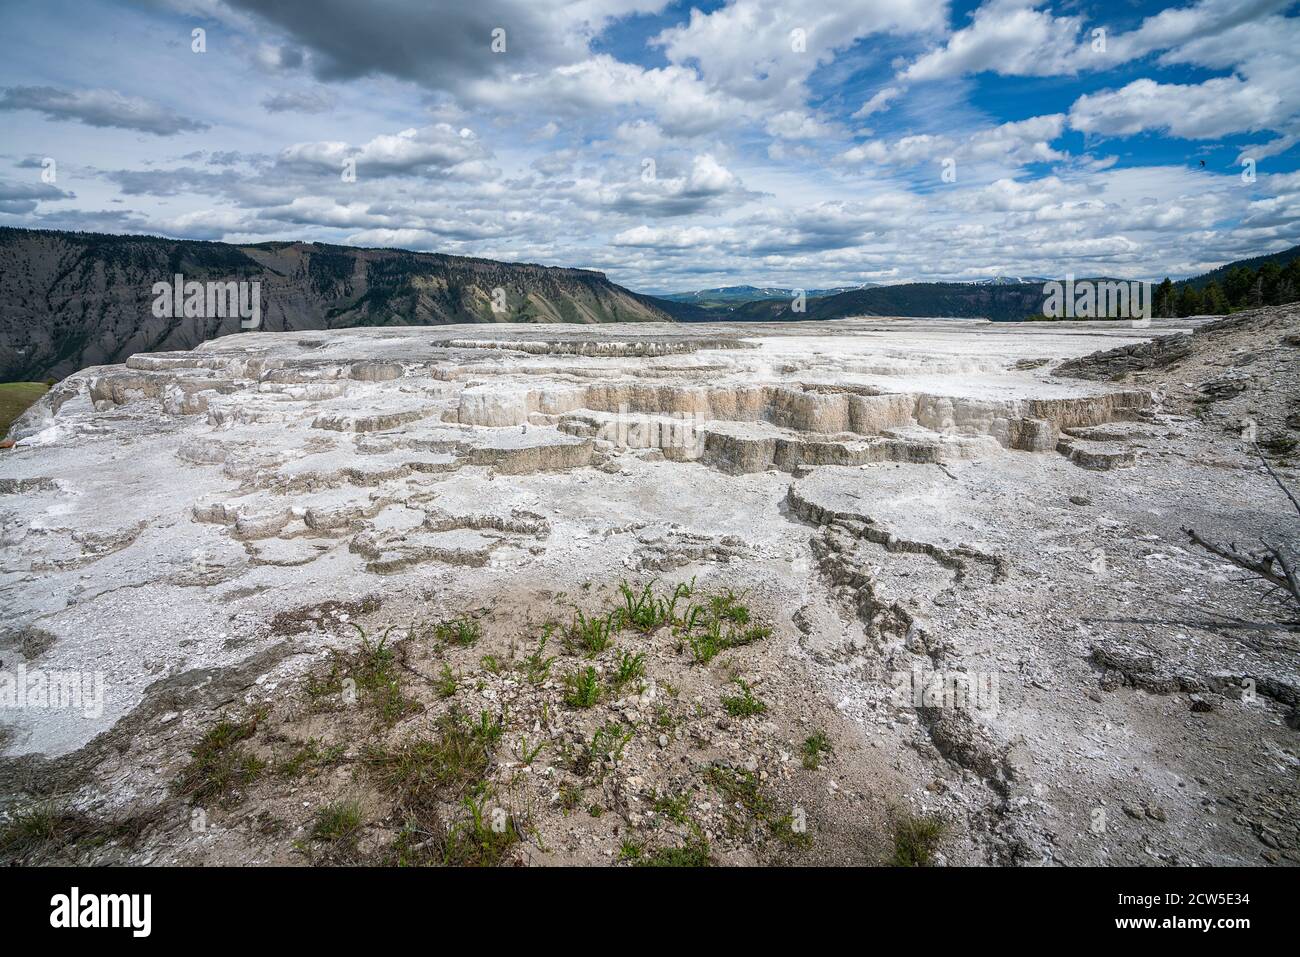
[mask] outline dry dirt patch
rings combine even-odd
[[[11,862],[467,865],[532,864],[637,865],[923,863],[931,860],[944,825],[910,816],[897,798],[906,791],[891,769],[876,766],[837,712],[807,693],[808,678],[784,652],[758,597],[729,588],[653,583],[588,588],[576,595],[528,594],[442,617],[399,624],[379,618],[377,603],[357,603],[344,623],[339,607],[301,611],[296,620],[334,625],[339,645],[291,677],[252,683],[240,699],[151,722],[149,732],[120,740],[122,765],[132,769],[147,752],[159,772],[153,793],[112,811],[88,810],[112,785],[110,767],[98,760],[73,804],[32,794],[12,807],[0,851]],[[164,735],[176,720],[185,722],[184,733]]]

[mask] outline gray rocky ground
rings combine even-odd
[[[67,378],[14,426],[17,447],[0,454],[0,591],[7,613],[0,649],[6,670],[103,677],[102,707],[5,707],[0,793],[10,823],[0,846],[11,860],[187,862],[879,863],[929,852],[938,863],[1289,864],[1299,862],[1296,609],[1186,539],[1185,526],[1217,540],[1296,540],[1297,518],[1242,434],[1255,435],[1280,477],[1294,485],[1299,315],[1282,307],[1207,326],[1199,321],[1028,324],[895,320],[787,324],[388,328],[227,336],[187,352],[143,354]],[[635,599],[648,584],[664,605],[649,614]],[[610,622],[609,635],[575,621],[576,612]]]

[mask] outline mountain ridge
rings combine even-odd
[[[815,321],[856,316],[987,318],[996,321],[1020,320],[1042,311],[1043,283],[1001,275],[971,282],[870,285],[807,291],[804,312],[794,312],[791,289],[742,285],[674,294],[675,299],[638,293],[611,282],[602,271],[396,249],[291,241],[239,244],[149,236],[0,227],[0,382],[58,378],[91,365],[121,362],[136,352],[188,349],[205,340],[242,331],[238,318],[164,318],[153,315],[153,284],[181,274],[188,281],[260,281],[263,305],[260,328],[265,331],[300,331],[360,326],[511,322]],[[1174,283],[1173,287],[1201,288],[1243,265],[1281,263],[1300,255],[1300,247],[1237,261]],[[493,309],[496,290],[501,290],[504,308]],[[766,298],[745,298],[752,290]],[[735,298],[702,298],[711,293]]]
[[[773,286],[758,286],[743,284],[703,289],[653,294],[657,299],[685,303],[707,303],[720,306],[730,303],[744,303],[754,301],[792,298],[796,291],[796,287]],[[867,282],[832,287],[803,289],[806,298],[823,297],[877,285]]]
[[[292,331],[360,326],[506,322],[665,322],[694,317],[694,307],[657,300],[616,285],[600,271],[398,250],[288,241],[240,244],[155,237],[0,227],[0,382],[57,378],[91,365],[120,362],[136,352],[187,349],[207,339],[242,331],[238,318],[161,318],[153,315],[153,285],[182,274],[186,281],[260,281],[262,331]]]
[[[732,321],[788,321],[821,320],[859,316],[985,318],[995,321],[1018,321],[1041,312],[1044,300],[1044,284],[1052,279],[1027,276],[1028,281],[1017,281],[1018,277],[996,276],[971,282],[929,283],[908,283],[870,286],[831,296],[807,299],[803,313],[795,312],[789,300],[769,299],[752,301],[735,306],[720,316],[718,310],[712,310],[706,319]],[[1278,252],[1227,263],[1212,270],[1170,283],[1175,290],[1184,288],[1201,289],[1213,282],[1219,282],[1237,268],[1253,269],[1269,264],[1283,264],[1300,257],[1300,245]],[[1079,278],[1075,281],[1116,281],[1115,277],[1092,276]],[[1160,284],[1152,283],[1153,291]]]

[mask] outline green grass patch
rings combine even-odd
[[[445,699],[454,696],[458,688],[458,680],[448,664],[444,663],[438,677],[434,682],[434,690],[440,697]]]
[[[895,866],[916,867],[931,866],[939,844],[946,832],[946,824],[935,815],[916,815],[906,811],[895,813],[891,820],[893,855],[890,863]]]
[[[97,848],[116,841],[129,848],[135,846],[152,823],[147,816],[141,815],[109,820],[100,820],[81,812],[59,810],[47,804],[24,809],[0,828],[0,854],[10,865],[34,854],[34,861],[48,860],[62,853]]]
[[[806,738],[801,747],[803,765],[806,769],[816,771],[820,766],[822,755],[831,753],[832,749],[829,737],[823,731],[819,730]]]
[[[789,847],[806,847],[812,842],[806,831],[797,830],[794,815],[781,813],[761,786],[757,774],[744,769],[714,764],[706,771],[705,781],[717,791],[725,803],[728,828],[735,835],[742,835],[755,826],[762,826],[774,838]]]
[[[768,710],[767,704],[755,696],[747,682],[738,678],[734,682],[740,689],[739,694],[721,697],[721,702],[727,714],[736,717],[749,717],[763,714]]]
[[[283,777],[297,777],[305,775],[313,775],[338,760],[346,750],[343,745],[335,745],[324,749],[317,738],[312,738],[302,743],[285,759],[274,765],[274,774]]]
[[[466,616],[461,616],[454,619],[437,623],[433,627],[432,632],[434,640],[440,643],[466,647],[471,646],[477,642],[481,636],[481,627],[478,622]]]
[[[687,824],[690,799],[690,792],[683,792],[679,794],[654,794],[651,801],[651,807],[657,813],[676,824],[683,825]]]
[[[578,610],[565,636],[565,647],[572,654],[583,654],[589,657],[595,657],[613,644],[613,636],[619,629],[620,620],[616,612],[603,617],[588,617]]]
[[[594,666],[588,666],[569,673],[565,678],[566,690],[564,697],[565,703],[574,708],[588,708],[593,706],[599,701],[601,692],[599,676]]]
[[[354,843],[362,828],[362,818],[360,806],[356,801],[341,801],[326,805],[317,811],[311,827],[311,837],[312,841],[346,844]]]
[[[649,853],[643,851],[635,860],[636,866],[651,867],[665,867],[684,868],[707,867],[711,864],[709,845],[702,835],[697,834],[679,847],[661,848]]]
[[[483,728],[483,721],[476,725],[456,712],[440,718],[434,736],[408,741],[388,750],[371,747],[363,755],[363,765],[380,788],[392,797],[401,813],[419,818],[435,811],[439,798],[461,800],[484,778],[491,764],[491,748],[496,738]]]
[[[49,390],[45,383],[23,382],[14,383],[0,383],[0,438],[2,438],[16,419]]]
[[[398,645],[389,643],[390,628],[374,642],[358,624],[350,623],[362,639],[360,647],[352,652],[333,651],[330,669],[325,675],[311,675],[306,684],[306,692],[314,701],[337,694],[350,702],[353,694],[386,725],[392,725],[404,717],[421,710],[421,705],[405,694],[399,675],[401,650]]]
[[[612,683],[619,690],[633,680],[644,677],[646,673],[645,653],[621,652],[615,664],[615,669],[611,679]]]
[[[545,629],[536,649],[522,660],[522,671],[525,678],[533,687],[540,687],[549,677],[556,656],[546,656],[545,651],[553,630],[553,626],[548,625]]]
[[[252,737],[265,713],[258,713],[242,721],[222,720],[208,730],[190,754],[190,761],[173,782],[173,792],[200,805],[229,802],[243,789],[252,784],[265,768],[265,763],[242,746],[242,742]]]

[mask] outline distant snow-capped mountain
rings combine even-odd
[[[796,293],[795,287],[762,287],[750,285],[737,285],[715,288],[658,294],[657,298],[680,302],[701,303],[738,303],[793,298]],[[868,287],[875,284],[869,283],[802,290],[807,298],[826,296]]]
[[[1009,285],[1032,284],[1041,284],[1052,281],[1045,277],[1027,276],[1010,276],[999,275],[991,277],[967,281],[972,285]]]

